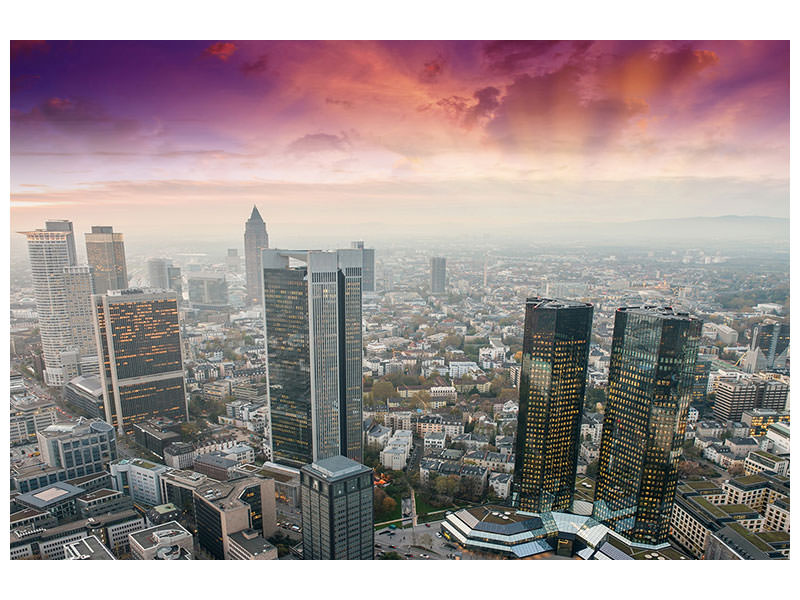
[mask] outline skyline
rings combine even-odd
[[[226,41],[162,42],[12,42],[11,147],[11,230],[36,227],[46,218],[71,218],[82,231],[99,218],[131,236],[161,235],[180,221],[199,235],[241,236],[242,216],[256,203],[269,227],[300,231],[313,235],[336,225],[347,239],[366,226],[377,236],[401,227],[417,233],[442,219],[472,233],[476,211],[490,213],[492,228],[501,231],[525,220],[535,224],[592,220],[600,223],[681,216],[758,215],[788,218],[788,42],[244,42]]]

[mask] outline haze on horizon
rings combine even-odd
[[[150,241],[165,236],[240,240],[250,206],[257,204],[269,227],[295,237],[397,238],[435,234],[444,228],[465,236],[490,232],[518,236],[573,222],[618,223],[649,219],[730,215],[789,217],[789,46],[787,42],[244,42],[225,40],[158,42],[11,42],[11,232],[41,226],[46,218],[71,218],[80,233],[95,224],[109,224],[129,237]]]

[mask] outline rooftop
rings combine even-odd
[[[275,549],[275,547],[255,530],[249,529],[230,534],[229,538],[238,545],[246,550],[251,556],[257,556],[261,554]]]
[[[331,481],[352,476],[371,471],[371,469],[344,456],[334,456],[329,458],[323,459],[302,467],[312,474],[326,479]]]
[[[43,509],[80,495],[84,493],[84,489],[62,482],[57,482],[38,490],[22,494],[16,497],[17,502],[37,508]]]

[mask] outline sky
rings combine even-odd
[[[345,240],[442,232],[528,231],[531,236],[555,223],[628,221],[644,219],[729,215],[789,216],[789,43],[780,41],[639,42],[631,41],[364,41],[276,42],[211,40],[203,41],[11,41],[11,231],[41,226],[46,218],[71,218],[80,232],[95,224],[112,225],[129,236],[240,236],[253,204],[257,204],[274,240],[340,231]]]

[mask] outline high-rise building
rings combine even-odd
[[[231,272],[238,273],[240,269],[241,263],[240,257],[238,253],[238,249],[234,248],[230,249],[227,249],[226,259],[225,260],[226,266]]]
[[[156,290],[128,289],[111,291],[104,295],[93,295],[97,352],[100,357],[100,374],[104,392],[104,407],[106,419],[122,433],[133,433],[133,424],[155,417],[166,417],[184,422],[188,417],[185,391],[179,320],[176,294],[172,291]]]
[[[759,324],[754,327],[751,348],[753,351],[757,348],[762,351],[766,361],[766,367],[769,369],[785,367],[788,355],[790,336],[790,326],[788,322],[778,322],[770,319]]]
[[[446,257],[431,257],[430,261],[431,273],[431,294],[440,294],[445,292],[446,286]]]
[[[609,372],[608,397],[604,420],[594,507],[594,517],[627,538],[640,543],[659,544],[667,539],[677,483],[677,463],[682,453],[688,410],[692,395],[695,366],[703,321],[669,308],[645,306],[619,308],[616,313]]]
[[[372,560],[374,556],[373,497],[373,474],[370,468],[342,456],[334,456],[314,462],[301,468],[301,477],[303,556],[304,560]]]
[[[85,421],[81,419],[77,422],[54,424],[37,433],[37,439],[42,459],[48,466],[64,468],[66,480],[104,472],[108,463],[117,457],[116,438],[113,428],[107,423],[101,420]]]
[[[697,403],[701,403],[706,400],[709,380],[712,364],[712,356],[700,354],[696,360],[692,398],[692,402]]]
[[[228,293],[228,287],[224,273],[196,273],[188,276],[188,287],[189,301],[193,308],[197,308],[203,310],[220,310],[226,308],[229,302]]]
[[[152,289],[172,290],[176,292],[178,303],[181,304],[183,297],[181,272],[180,268],[173,265],[171,260],[163,258],[151,258],[146,261],[147,265],[148,279]]]
[[[356,249],[332,251],[289,251],[268,249],[262,252],[265,321],[272,457],[275,462],[297,467],[320,459],[343,454],[356,461],[362,461],[362,386],[361,251]]]
[[[593,309],[592,304],[536,297],[527,299],[525,317],[514,479],[513,501],[519,509],[531,512],[570,511],[572,507],[580,443],[580,437]]]
[[[768,410],[783,411],[787,402],[789,391],[789,386],[781,381],[753,377],[751,378],[729,378],[719,379],[716,383],[716,396],[713,408],[714,416],[723,421],[741,421],[743,413],[754,408]]]
[[[92,278],[90,267],[77,266],[74,237],[71,221],[46,221],[46,229],[22,232],[26,235],[43,352],[45,383],[50,386],[62,386],[81,373],[82,358],[93,356],[91,313]]]
[[[375,292],[375,249],[365,248],[363,241],[353,241],[351,244],[351,248],[362,250],[363,263],[362,274],[362,288],[363,292]]]
[[[244,238],[246,279],[247,293],[246,304],[261,304],[263,300],[263,291],[261,267],[261,251],[269,247],[269,241],[265,223],[254,204],[250,218],[246,221]]]
[[[128,279],[125,255],[123,233],[113,233],[113,227],[107,226],[93,226],[90,233],[85,233],[87,260],[89,265],[93,270],[94,293],[103,294],[110,290],[117,289],[124,289],[128,287]]]

